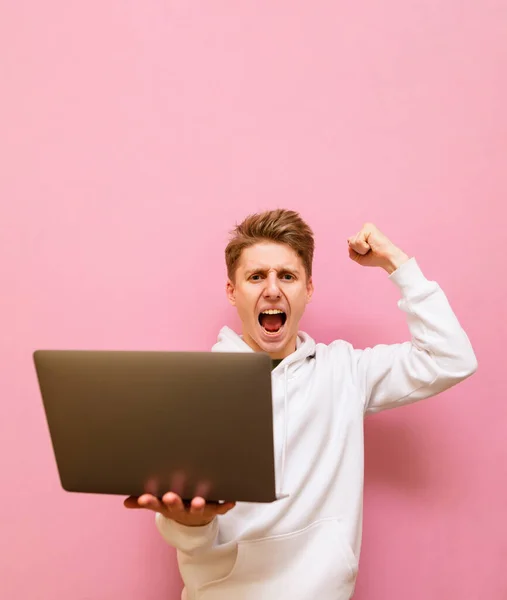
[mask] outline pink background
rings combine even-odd
[[[503,600],[507,595],[505,339],[507,334],[505,249],[507,118],[507,4],[502,0],[367,1],[259,2],[177,0],[46,2],[16,0],[0,7],[1,112],[0,349],[0,598],[7,600],[139,600],[178,599],[180,587],[173,551],[158,538],[151,514],[126,512],[121,498],[69,495],[60,489],[30,353],[36,348],[209,349],[221,325],[238,323],[225,298],[223,252],[229,228],[251,211],[282,206],[300,210],[316,232],[315,295],[302,326],[321,342],[343,337],[360,346],[406,339],[405,320],[395,305],[399,295],[382,272],[358,267],[347,259],[346,238],[371,219],[442,285],[477,350],[478,374],[458,387],[426,402],[375,416],[368,420],[364,542],[356,600]]]

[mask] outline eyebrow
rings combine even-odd
[[[299,276],[299,269],[288,266],[278,266],[273,268],[279,273],[290,273]],[[271,269],[267,267],[258,267],[256,268],[251,268],[246,271],[245,274],[246,277],[256,273],[265,274]]]

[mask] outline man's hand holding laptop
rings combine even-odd
[[[192,500],[189,506],[184,503],[180,496],[173,492],[168,492],[160,499],[150,494],[144,494],[139,497],[129,496],[124,503],[127,508],[144,508],[160,513],[164,516],[186,526],[204,526],[210,523],[216,516],[225,514],[235,506],[234,502],[217,503],[215,502],[207,503],[203,497],[196,496]]]

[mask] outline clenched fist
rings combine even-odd
[[[380,267],[387,271],[391,275],[399,266],[409,260],[409,256],[397,247],[372,223],[365,223],[357,235],[348,238],[349,251],[349,255],[351,259],[363,266]]]

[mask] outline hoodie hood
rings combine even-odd
[[[277,368],[288,369],[293,373],[303,366],[306,359],[314,356],[316,347],[315,341],[309,335],[301,331],[297,333],[296,350],[284,359]],[[211,350],[215,352],[253,352],[254,350],[244,341],[243,337],[225,325],[219,332],[217,341]]]

